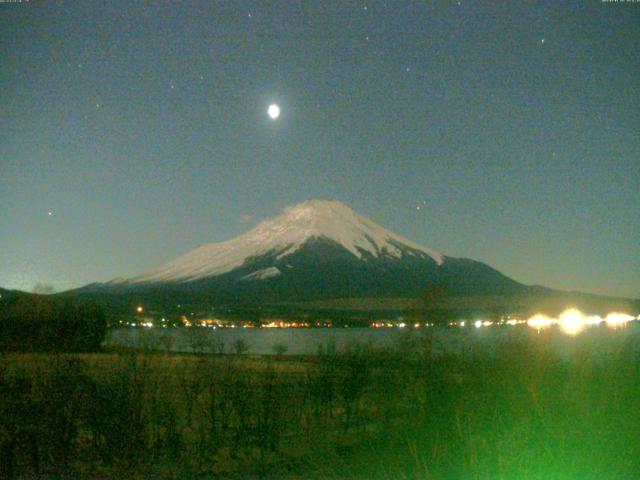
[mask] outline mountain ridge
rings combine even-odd
[[[285,209],[281,215],[264,220],[244,234],[223,242],[202,245],[148,272],[126,280],[116,279],[106,283],[87,285],[84,290],[102,290],[109,293],[165,291],[185,296],[206,298],[210,301],[227,301],[238,298],[257,303],[296,300],[314,300],[347,296],[419,296],[427,289],[443,289],[452,294],[517,293],[526,287],[485,264],[468,259],[449,257],[388,230],[359,214],[337,200],[310,200]]]
[[[384,228],[357,213],[339,201],[331,200],[310,200],[285,209],[283,214],[271,219],[264,220],[246,233],[226,241],[202,245],[146,273],[128,280],[129,283],[144,283],[158,281],[191,281],[226,273],[240,266],[249,258],[256,256],[275,254],[277,258],[282,258],[294,253],[308,241],[314,238],[326,238],[334,241],[359,258],[368,254],[376,257],[387,255],[398,257],[403,251],[431,257],[436,263],[441,264],[444,260],[444,256]]]
[[[346,298],[423,298],[433,306],[443,302],[455,304],[454,298],[494,298],[493,305],[523,305],[522,298],[554,297],[563,300],[569,298],[561,292],[538,286],[528,286],[510,278],[488,265],[473,259],[450,257],[418,244],[378,225],[335,200],[311,200],[285,209],[278,217],[264,220],[244,234],[223,242],[205,244],[141,275],[126,280],[116,279],[106,283],[91,284],[69,292],[73,295],[91,295],[106,304],[115,303],[126,305],[141,303],[171,306],[190,304],[213,308],[218,305],[241,305],[259,309],[263,306],[331,302]]]

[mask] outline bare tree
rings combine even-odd
[[[279,342],[272,345],[272,349],[275,354],[279,357],[283,355],[287,352],[288,348],[286,344],[280,343]]]
[[[49,295],[55,293],[55,289],[53,285],[40,282],[37,282],[32,289],[32,293],[45,295]]]
[[[220,355],[224,354],[226,343],[222,335],[219,331],[216,331],[208,336],[208,342],[209,350],[216,353]]]
[[[207,346],[208,341],[207,336],[209,332],[205,329],[200,327],[186,327],[186,333],[191,349],[194,354],[203,354]]]
[[[175,338],[169,334],[168,333],[164,333],[164,334],[160,336],[159,341],[162,346],[163,350],[164,348],[165,353],[169,353],[171,351],[175,344]]]
[[[233,349],[236,354],[240,355],[244,354],[248,352],[250,348],[250,345],[243,339],[237,339],[232,345]]]

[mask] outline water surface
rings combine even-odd
[[[286,355],[306,355],[318,353],[319,348],[333,345],[339,351],[354,345],[370,345],[375,348],[396,347],[402,342],[406,344],[419,341],[421,335],[430,335],[434,354],[447,353],[457,354],[479,346],[488,352],[513,339],[535,336],[539,337],[561,355],[570,355],[584,347],[603,355],[611,354],[629,343],[640,347],[640,325],[635,322],[620,330],[613,330],[604,326],[592,327],[575,336],[568,336],[555,327],[537,333],[525,325],[513,326],[496,326],[477,328],[444,327],[418,328],[247,328],[148,328],[123,328],[110,331],[105,341],[105,346],[114,346],[161,349],[166,348],[176,352],[206,352],[219,353],[222,346],[224,353],[233,353],[233,344],[241,339],[249,348],[248,353],[257,354],[275,354],[274,346],[279,345],[286,347]],[[171,339],[167,342],[161,342],[162,335]]]

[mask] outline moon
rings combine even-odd
[[[270,104],[268,108],[267,112],[269,116],[272,120],[274,120],[278,118],[280,114],[280,107],[276,104]]]

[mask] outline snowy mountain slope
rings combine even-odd
[[[258,270],[250,274],[243,276],[240,280],[262,280],[280,275],[281,274],[280,270],[276,267],[270,267]]]
[[[431,259],[440,265],[444,262],[444,256],[385,229],[355,212],[339,201],[311,200],[295,206],[287,208],[283,214],[275,218],[263,221],[247,233],[224,242],[204,245],[128,282],[135,284],[159,282],[179,282],[199,280],[224,274],[242,266],[250,259],[268,255],[280,260],[295,253],[311,240],[320,238],[335,242],[360,260],[366,257],[379,258],[383,257],[400,259],[404,256],[413,256],[426,259]],[[256,272],[257,278],[268,278],[274,275],[272,270],[267,276],[262,277]]]
[[[128,280],[116,280],[103,284],[90,284],[71,293],[89,295],[109,305],[143,302],[171,305],[192,303],[211,306],[234,304],[251,305],[272,305],[281,302],[294,302],[343,298],[420,298],[430,291],[444,291],[449,296],[522,294],[527,288],[483,263],[468,259],[445,256],[415,243],[376,224],[337,201],[311,200],[286,209],[282,215],[262,222],[245,234],[224,242],[204,245],[149,272]]]
[[[247,312],[251,315],[263,315],[268,310],[286,315],[293,311],[291,306],[306,302],[320,302],[326,305],[341,299],[374,310],[380,308],[370,299],[449,299],[452,306],[466,305],[467,313],[475,314],[474,308],[468,306],[470,298],[478,306],[487,305],[485,299],[494,299],[491,308],[501,312],[517,310],[527,303],[544,305],[540,298],[549,299],[559,305],[567,303],[566,295],[561,292],[523,285],[482,262],[469,259],[444,256],[385,229],[336,201],[311,200],[285,210],[282,215],[262,222],[245,234],[224,242],[204,245],[147,273],[129,280],[116,279],[106,283],[95,283],[66,292],[60,295],[82,296],[114,312],[131,312],[134,305],[145,304],[149,310],[178,311],[184,305],[191,305],[194,309],[222,309]],[[597,305],[603,301],[586,296],[571,298],[572,305]]]

